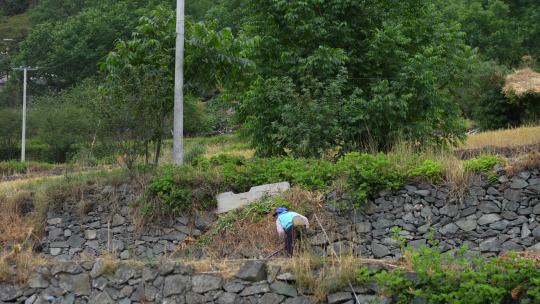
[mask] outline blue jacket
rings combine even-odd
[[[278,220],[285,231],[293,226],[293,218],[298,215],[300,215],[298,213],[290,211],[283,213],[278,216]]]

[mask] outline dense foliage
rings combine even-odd
[[[34,74],[47,80],[47,87],[62,88],[71,86],[91,76],[95,76],[98,71],[98,62],[103,59],[114,46],[115,41],[129,36],[135,27],[137,20],[147,11],[138,9],[137,1],[115,1],[111,3],[96,4],[86,8],[74,5],[72,9],[82,9],[78,14],[70,15],[60,21],[47,21],[35,26],[21,47],[21,51],[16,59],[16,63],[42,67]],[[69,4],[58,4],[67,9]]]
[[[495,155],[482,155],[465,161],[464,160],[464,165],[465,169],[474,172],[480,172],[492,170],[495,165],[503,163],[503,159],[499,156]]]
[[[173,11],[160,7],[148,16],[141,19],[131,39],[117,42],[115,50],[108,55],[102,67],[108,78],[104,88],[104,97],[97,113],[112,132],[114,142],[130,142],[129,146],[121,152],[132,155],[140,153],[149,142],[155,142],[155,164],[159,158],[162,141],[171,128],[169,123],[173,107],[175,30],[175,16]],[[250,68],[250,61],[245,58],[250,42],[234,36],[229,29],[217,30],[212,23],[186,21],[185,60],[185,80],[187,131],[209,130],[209,119],[198,115],[205,112],[199,100],[216,87],[224,89],[238,83],[244,70]],[[120,117],[116,115],[120,112],[126,113]]]
[[[324,0],[289,1],[263,0],[200,0],[186,3],[185,109],[186,135],[227,132],[241,125],[259,156],[339,157],[351,151],[388,150],[397,142],[407,139],[419,147],[429,145],[443,146],[456,144],[465,137],[464,117],[484,129],[500,128],[538,121],[540,110],[537,96],[515,99],[500,93],[506,75],[523,64],[522,59],[527,57],[527,65],[535,70],[540,54],[540,9],[535,0],[432,0],[380,1]],[[171,0],[59,0],[19,1],[1,1],[0,33],[15,40],[3,42],[0,63],[0,73],[10,78],[0,94],[0,106],[14,108],[20,103],[21,73],[11,72],[10,67],[20,65],[39,65],[41,70],[30,73],[29,95],[56,96],[64,100],[66,111],[76,111],[68,105],[77,102],[69,91],[83,85],[87,77],[96,79],[95,89],[102,87],[101,95],[91,103],[91,109],[105,109],[109,114],[81,115],[88,121],[74,120],[86,125],[99,125],[110,133],[96,131],[98,141],[123,147],[120,152],[150,155],[150,144],[158,156],[161,141],[169,137],[172,102],[175,2]],[[89,136],[73,134],[77,141],[63,146],[87,145]],[[31,138],[48,145],[44,131],[30,134]],[[67,148],[50,147],[50,151],[65,150],[56,155],[70,154]],[[78,115],[58,114],[67,119]],[[39,110],[48,113],[44,102]],[[57,161],[67,157],[53,156]],[[2,112],[16,113],[11,109]]]
[[[477,63],[476,53],[465,43],[465,33],[460,31],[459,24],[445,18],[433,3],[422,1],[407,1],[396,3],[392,1],[323,1],[290,2],[261,0],[251,1],[252,23],[249,31],[262,37],[257,59],[261,78],[255,82],[242,107],[242,114],[257,151],[262,155],[285,154],[286,150],[295,155],[311,156],[320,155],[336,146],[346,151],[361,148],[370,141],[378,148],[387,149],[402,137],[428,144],[457,143],[464,135],[459,109],[450,96],[464,81],[470,67]]]
[[[30,5],[31,4],[31,0],[2,0],[0,3],[0,14],[10,16],[20,14],[26,11]]]
[[[152,212],[172,213],[199,208],[209,208],[215,206],[214,194],[225,191],[245,192],[255,185],[288,181],[293,185],[310,190],[327,191],[333,189],[350,192],[354,196],[353,204],[348,206],[338,206],[346,209],[362,207],[367,200],[380,191],[399,188],[405,182],[413,179],[436,180],[442,176],[444,170],[441,164],[432,160],[417,160],[404,163],[383,154],[375,155],[355,152],[346,155],[335,163],[319,159],[282,157],[246,159],[242,157],[219,155],[209,159],[201,158],[195,160],[193,166],[167,167],[161,170],[153,177],[143,202],[146,209]]]
[[[444,8],[450,18],[454,19],[461,23],[463,29],[467,34],[467,41],[469,45],[479,48],[483,55],[500,63],[512,66],[520,63],[522,56],[527,55],[532,55],[538,58],[540,42],[538,38],[540,34],[540,29],[534,20],[540,17],[540,8],[534,0],[515,1],[511,0],[494,0],[490,1],[476,0],[458,0],[445,3]]]
[[[374,282],[381,287],[381,293],[394,298],[397,303],[469,303],[473,304],[492,303],[512,303],[517,300],[521,303],[538,303],[540,299],[540,268],[533,260],[520,258],[513,255],[488,259],[484,258],[472,258],[466,255],[468,249],[462,248],[456,252],[441,253],[434,249],[423,247],[417,252],[411,252],[412,272],[407,273],[398,270],[373,273],[366,268],[359,269],[357,278],[360,284]]]
[[[0,109],[0,159],[11,159],[17,156],[19,152],[18,146],[21,133],[21,119],[20,112],[16,109]]]

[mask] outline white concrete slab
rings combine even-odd
[[[249,192],[242,193],[236,194],[232,192],[227,192],[218,194],[216,198],[218,203],[218,207],[216,213],[220,214],[248,205],[259,200],[266,195],[270,196],[274,196],[284,192],[291,188],[289,182],[281,182],[279,183],[262,185],[258,186],[252,187]]]

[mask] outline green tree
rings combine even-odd
[[[150,15],[141,19],[131,40],[118,42],[114,51],[108,55],[102,67],[108,76],[105,99],[107,109],[103,114],[111,117],[103,121],[108,122],[115,119],[114,113],[127,108],[137,118],[124,128],[111,128],[118,131],[117,137],[124,137],[122,142],[131,141],[130,152],[140,153],[142,145],[146,146],[149,142],[155,142],[155,164],[158,161],[163,137],[168,133],[167,124],[173,109],[174,69],[174,53],[176,37],[175,30],[175,12],[164,8],[159,8]],[[190,100],[204,95],[217,88],[224,89],[236,83],[250,63],[245,57],[247,47],[250,43],[234,37],[229,29],[217,30],[215,24],[195,23],[188,20],[186,24],[185,79],[185,88],[187,99],[186,116],[193,120],[193,112],[187,112],[198,108],[191,106]]]
[[[214,0],[214,4],[206,11],[206,19],[211,20],[217,20],[220,27],[228,27],[232,29],[235,34],[242,29],[248,22],[249,14],[249,0]]]
[[[262,39],[255,58],[259,73],[264,80],[256,82],[246,97],[241,113],[252,142],[261,155],[288,152],[299,155],[321,154],[331,148],[340,148],[344,151],[358,149],[370,142],[385,150],[402,137],[426,144],[452,144],[463,138],[464,131],[459,108],[450,96],[467,80],[466,75],[479,63],[475,51],[466,45],[459,24],[445,18],[434,1],[337,1],[281,1],[258,0],[250,2],[245,31]],[[305,134],[306,125],[312,127],[321,136],[311,136],[305,143],[297,144],[301,139],[292,134]],[[279,87],[269,91],[268,82],[272,79],[286,79],[273,82]],[[265,106],[273,109],[261,112]],[[295,112],[296,120],[290,117]]]
[[[186,10],[186,14],[190,16],[195,20],[200,21],[204,20],[207,12],[214,4],[217,0],[200,0],[196,1],[188,1],[185,8]]]
[[[82,10],[89,6],[90,2],[97,2],[99,1],[79,0],[40,0],[33,8],[30,13],[31,18],[31,22],[36,25],[48,22],[53,22],[65,19],[69,17],[78,14]]]
[[[51,152],[50,161],[59,162],[64,162],[68,160],[70,156],[76,152],[78,147],[92,142],[97,131],[98,131],[96,121],[90,110],[89,106],[92,101],[100,97],[94,80],[88,80],[73,88],[60,92],[54,92],[37,97],[32,104],[32,109],[29,115],[29,121],[35,134],[34,139],[49,146]]]
[[[19,149],[19,145],[21,133],[21,113],[19,109],[13,108],[0,108],[0,160],[7,160],[12,159],[18,157]]]
[[[96,1],[76,0],[61,1],[57,0],[43,0],[32,11],[32,17],[33,27],[28,37],[21,46],[21,51],[14,64],[34,65],[43,68],[34,75],[46,80],[46,88],[60,89],[72,86],[83,79],[95,76],[98,72],[98,63],[103,60],[114,47],[116,41],[129,38],[136,26],[139,19],[146,14],[159,3],[171,1],[159,0],[146,1],[142,0],[100,0]]]
[[[502,64],[512,65],[517,63],[524,54],[525,50],[523,46],[527,34],[525,29],[520,26],[520,21],[513,17],[510,5],[508,5],[508,1],[498,0],[485,1],[481,0],[460,0],[451,2],[445,2],[444,8],[448,13],[448,18],[453,18],[461,23],[463,31],[467,33],[466,40],[469,45],[479,48],[481,52],[486,58],[495,60]]]
[[[30,0],[4,0],[0,1],[0,11],[3,15],[10,16],[24,13],[28,8],[30,6],[31,2]]]

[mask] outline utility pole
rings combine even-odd
[[[27,72],[29,71],[33,71],[38,70],[38,68],[22,67],[18,68],[13,69],[15,70],[22,70],[24,75],[23,90],[23,99],[22,120],[22,130],[21,151],[21,162],[25,162],[25,158],[26,138],[26,119],[27,97]]]
[[[177,0],[176,38],[175,72],[174,103],[173,141],[173,164],[178,165],[182,165],[184,156],[183,149],[183,85],[184,79],[183,72],[184,50],[184,0]]]

